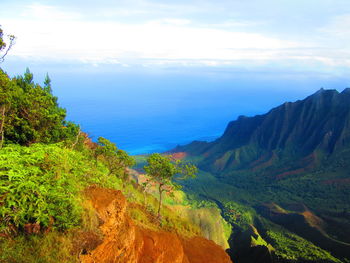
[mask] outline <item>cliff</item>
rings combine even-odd
[[[103,234],[103,241],[94,249],[80,256],[81,262],[86,263],[100,262],[147,263],[171,263],[200,263],[207,262],[228,263],[232,261],[222,248],[213,242],[199,236],[190,238],[182,237],[173,232],[157,231],[141,227],[135,224],[127,214],[128,203],[123,195],[120,191],[95,187],[90,187],[86,193],[91,203],[96,210],[101,221],[100,229]]]

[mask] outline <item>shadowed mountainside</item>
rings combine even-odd
[[[237,120],[229,123],[223,135],[214,142],[203,142],[197,141],[185,146],[180,146],[175,149],[176,152],[184,152],[193,156],[202,156],[198,164],[204,170],[217,174],[234,170],[240,170],[251,169],[255,171],[267,169],[273,170],[273,174],[278,178],[307,171],[318,165],[325,157],[329,158],[334,154],[350,146],[350,90],[349,88],[340,93],[335,90],[320,90],[307,98],[293,103],[289,102],[273,109],[266,114],[253,117],[240,116]]]
[[[290,255],[296,251],[294,246],[300,246],[298,251],[304,251],[298,243],[313,244],[331,253],[338,258],[348,260],[350,256],[347,252],[350,246],[350,241],[347,229],[350,224],[350,198],[349,194],[350,186],[350,89],[348,88],[341,92],[321,89],[314,94],[302,100],[284,103],[265,114],[252,117],[241,116],[236,120],[229,123],[223,135],[213,142],[196,141],[184,146],[179,146],[172,151],[197,164],[203,173],[197,179],[184,183],[186,191],[193,193],[202,198],[216,200],[226,206],[239,206],[246,212],[246,222],[241,223],[237,211],[229,209],[226,217],[238,234],[233,235],[233,240],[239,239],[248,233],[247,222],[254,225],[265,240],[272,244],[279,258],[278,262],[292,262],[319,261],[320,250],[310,245],[303,258],[298,258],[297,252],[292,260]],[[231,249],[233,258],[238,259],[237,251]],[[327,256],[321,257],[328,257],[331,262],[337,261]],[[237,263],[246,260],[241,258]],[[297,209],[292,205],[298,204]]]

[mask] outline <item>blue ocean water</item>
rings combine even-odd
[[[60,89],[55,90],[61,104],[68,112],[68,118],[80,124],[84,130],[95,140],[100,136],[106,137],[131,154],[138,154],[156,152],[162,152],[173,148],[179,144],[185,144],[195,140],[212,140],[221,135],[229,121],[234,120],[240,115],[252,116],[266,112],[272,108],[286,101],[292,101],[303,98],[320,88],[320,83],[296,83],[296,81],[285,84],[278,81],[268,81],[245,79],[214,80],[209,78],[183,76],[113,75],[102,75],[82,76],[77,79],[72,78],[68,82],[63,75],[55,83]]]
[[[235,120],[239,115],[251,116],[264,113],[286,101],[294,101],[310,95],[321,87],[342,89],[346,87],[348,80],[310,76],[281,75],[263,72],[259,73],[231,72],[224,74],[218,74],[211,72],[139,72],[135,71],[121,72],[105,69],[80,70],[71,66],[47,69],[47,65],[34,64],[29,67],[34,73],[37,82],[42,82],[45,74],[49,71],[52,82],[54,95],[58,96],[60,105],[67,109],[68,119],[77,123],[96,141],[99,136],[103,136],[116,143],[118,147],[127,151],[131,154],[139,154],[165,151],[194,140],[213,140],[222,134],[229,121]],[[14,64],[8,68],[8,73],[12,75],[22,73],[25,69]]]

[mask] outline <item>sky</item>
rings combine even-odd
[[[200,70],[236,69],[255,71],[317,72],[334,76],[349,74],[350,62],[350,5],[348,0],[228,0],[219,1],[197,0],[177,1],[121,0],[80,1],[54,0],[40,1],[2,0],[0,12],[0,24],[4,31],[17,37],[16,44],[11,51],[11,60],[24,60],[38,63],[43,62],[56,65],[77,64],[87,66],[102,67],[107,65],[126,70],[159,69],[169,68],[181,70],[193,69]]]
[[[79,123],[95,140],[99,135],[119,143],[123,148],[135,154],[167,149],[200,138],[214,138],[222,134],[228,122],[240,115],[250,116],[264,113],[284,102],[302,99],[321,88],[342,90],[350,85],[350,0],[162,0],[34,0],[1,0],[0,24],[5,33],[16,35],[16,42],[0,66],[11,76],[23,73],[28,66],[33,73],[35,81],[42,83],[47,72],[51,76],[54,95],[58,96],[60,105],[67,109],[69,119]]]

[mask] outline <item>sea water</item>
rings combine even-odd
[[[43,82],[44,75],[48,70],[52,80],[53,92],[58,98],[59,104],[67,110],[67,119],[77,123],[95,141],[101,136],[113,141],[120,148],[125,150],[131,154],[141,154],[166,151],[180,145],[186,144],[194,140],[201,140],[210,141],[220,136],[229,122],[236,119],[240,115],[252,116],[265,113],[271,109],[287,101],[294,101],[310,95],[321,87],[342,89],[346,87],[346,81],[339,79],[325,78],[306,75],[285,75],[262,72],[258,73],[242,72],[206,72],[202,70],[195,72],[183,69],[179,72],[169,71],[143,71],[131,70],[127,72],[114,71],[107,68],[90,68],[86,70],[70,65],[58,68],[48,65],[34,64],[29,66],[34,73],[36,82]],[[13,75],[25,72],[21,62],[20,66],[12,63],[8,68],[8,74]]]
[[[209,78],[182,76],[126,75],[105,75],[101,74],[93,76],[81,76],[76,79],[67,80],[63,77],[56,81],[58,88],[54,87],[55,92],[59,97],[59,103],[68,110],[68,119],[80,124],[82,128],[96,141],[99,136],[105,137],[116,143],[118,147],[127,151],[131,154],[140,154],[165,151],[194,140],[213,140],[222,134],[229,121],[235,120],[239,115],[251,116],[264,113],[284,102],[303,98],[321,87],[316,84],[302,88],[293,86],[301,83],[280,83],[272,81],[265,82],[249,80],[237,80],[231,79],[217,81]]]

